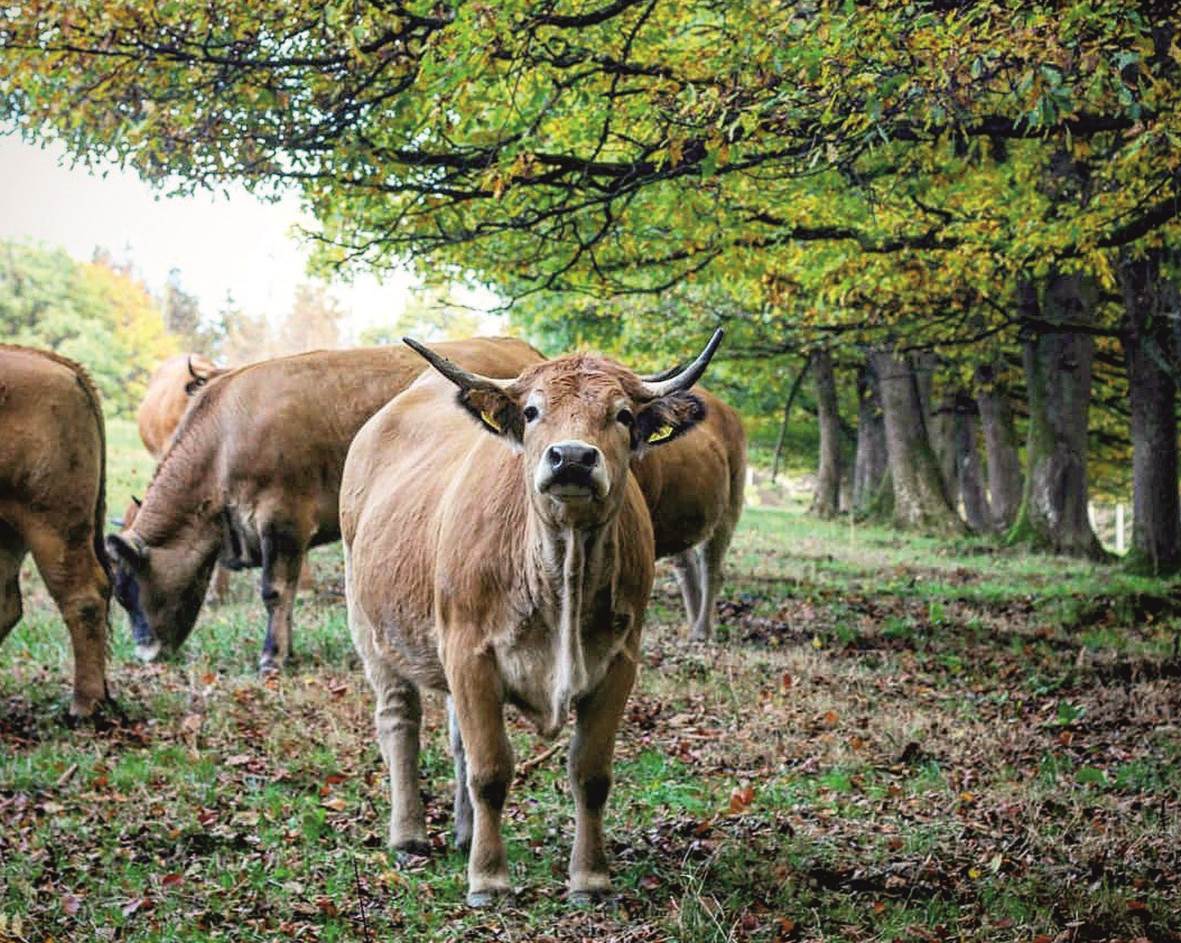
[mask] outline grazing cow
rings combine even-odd
[[[290,652],[295,586],[308,547],[339,539],[338,492],[345,458],[352,436],[372,414],[411,383],[426,367],[413,352],[400,347],[311,352],[264,361],[230,370],[208,386],[185,415],[146,492],[131,526],[106,539],[115,570],[115,596],[129,614],[138,655],[147,661],[182,644],[195,623],[215,561],[233,569],[262,566],[261,595],[269,615],[260,669],[279,670]],[[460,362],[487,373],[511,376],[538,355],[527,343],[509,338],[487,338],[439,345]]]
[[[722,565],[742,509],[746,469],[746,439],[739,416],[731,407],[699,386],[692,391],[705,405],[705,418],[690,434],[634,462],[632,467],[651,512],[657,558],[672,557],[690,625],[690,638],[703,641],[712,638],[715,604],[723,579]]]
[[[174,356],[163,362],[152,374],[142,402],[137,412],[137,424],[142,441],[150,454],[158,461],[163,455],[174,432],[192,401],[191,397],[215,377],[226,372],[226,368],[219,368],[201,354],[183,353]]]
[[[23,614],[19,578],[23,559],[30,550],[46,586],[70,632],[74,658],[74,693],[68,714],[75,718],[90,717],[107,699],[105,660],[110,583],[102,543],[105,482],[105,432],[98,392],[81,366],[52,352],[0,344],[0,623],[0,642],[7,636]]]
[[[654,548],[650,518],[630,464],[641,453],[676,439],[704,417],[703,402],[688,390],[707,367],[720,339],[720,330],[693,364],[664,381],[649,384],[614,362],[584,354],[533,364],[511,381],[478,376],[408,339],[443,377],[428,373],[365,424],[349,450],[341,491],[341,525],[345,548],[347,600],[351,632],[376,695],[376,733],[391,779],[390,845],[419,853],[428,847],[418,781],[420,687],[448,692],[456,770],[456,842],[469,849],[469,904],[485,905],[510,886],[499,823],[514,765],[502,715],[505,703],[514,704],[548,737],[560,730],[572,706],[577,720],[567,765],[577,813],[569,876],[574,896],[594,895],[610,888],[601,820],[610,785],[615,735],[636,673],[642,619],[652,584]]]

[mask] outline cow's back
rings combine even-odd
[[[50,352],[0,344],[0,486],[0,519],[20,529],[32,523],[65,522],[62,526],[73,531],[99,532],[103,515],[104,443],[102,416],[96,391],[81,366]]]

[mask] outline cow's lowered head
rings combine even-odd
[[[700,355],[682,369],[656,380],[645,380],[616,362],[581,353],[534,365],[514,379],[500,380],[472,374],[408,337],[403,340],[459,388],[458,402],[488,431],[522,453],[529,484],[530,501],[543,520],[556,526],[595,526],[611,519],[622,503],[630,460],[650,448],[677,439],[704,417],[704,405],[690,390],[709,364],[723,335],[718,329]]]
[[[167,549],[151,547],[132,529],[128,528],[117,534],[108,534],[105,547],[112,564],[114,596],[129,615],[137,656],[144,661],[154,660],[163,652],[175,652],[191,632],[200,609],[213,560],[202,564],[197,578],[174,579],[173,575],[177,570],[168,558],[174,555]]]

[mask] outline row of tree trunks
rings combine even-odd
[[[1181,311],[1176,287],[1161,275],[1161,253],[1154,252],[1141,259],[1123,261],[1120,273],[1125,315],[1123,342],[1131,397],[1131,433],[1133,445],[1133,527],[1130,563],[1133,567],[1156,574],[1173,573],[1181,566],[1181,510],[1178,498],[1178,465],[1174,329]]]
[[[1095,304],[1095,287],[1078,274],[1054,274],[1048,280],[1041,305],[1034,284],[1025,281],[1018,288],[1018,303],[1025,322],[1035,327],[1027,332],[1023,353],[1029,412],[1029,425],[1026,454],[1027,471],[1022,504],[1010,534],[1010,541],[1032,544],[1038,548],[1067,555],[1102,558],[1105,554],[1093,530],[1088,517],[1087,438],[1092,373],[1093,337],[1076,329],[1091,326]]]

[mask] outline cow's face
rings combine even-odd
[[[630,460],[647,449],[676,439],[704,417],[704,404],[687,389],[700,377],[720,338],[720,332],[699,359],[670,379],[651,384],[615,362],[588,355],[574,355],[532,366],[514,380],[501,381],[472,376],[417,344],[410,344],[459,387],[458,402],[489,431],[523,453],[531,502],[543,520],[558,526],[593,526],[609,520],[622,504]]]
[[[184,565],[177,552],[164,548],[149,548],[134,531],[126,530],[119,534],[108,535],[106,545],[112,566],[115,597],[128,614],[138,657],[149,662],[164,652],[172,652],[179,648],[193,628],[202,602],[212,563],[198,565],[199,573],[194,574]]]

